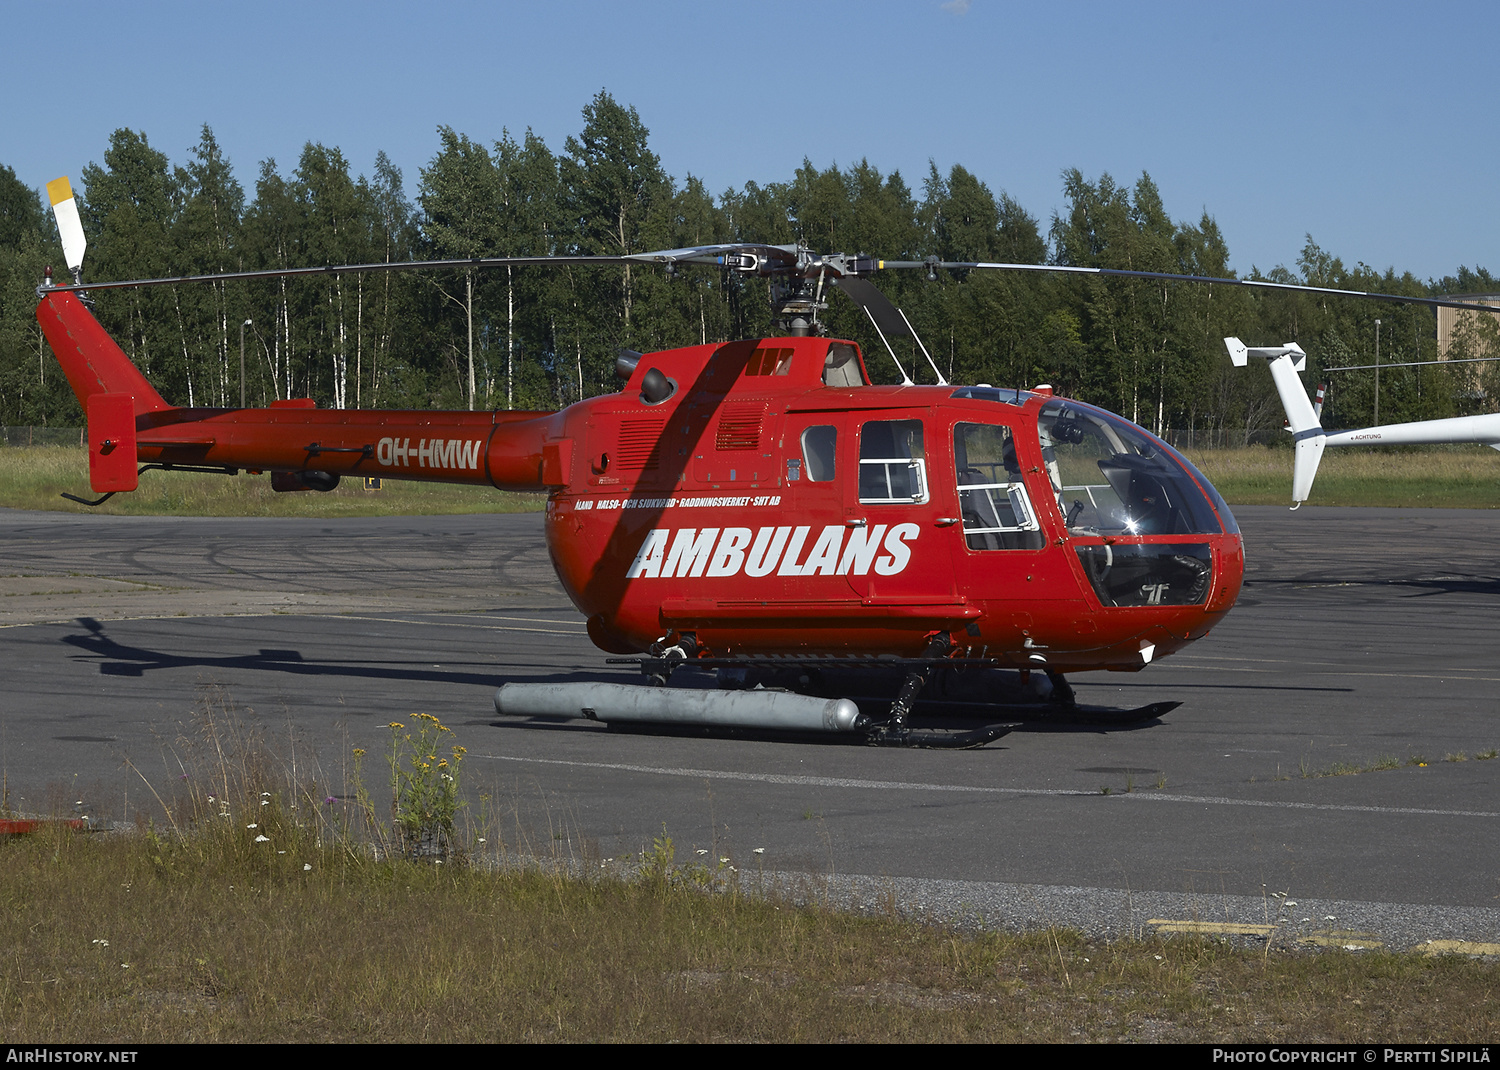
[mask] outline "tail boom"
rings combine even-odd
[[[265,409],[173,409],[138,421],[137,450],[141,462],[234,468],[276,472],[320,471],[335,474],[491,486],[503,489],[540,491],[547,487],[542,471],[547,442],[561,435],[560,418],[554,413],[396,410],[321,410],[283,405]]]
[[[1500,414],[1491,413],[1478,415],[1383,425],[1363,429],[1335,432],[1327,435],[1328,446],[1395,445],[1455,443],[1479,443],[1500,449]]]
[[[264,409],[188,409],[169,406],[75,295],[69,292],[47,292],[37,308],[37,318],[89,420],[91,482],[98,491],[134,490],[135,463],[292,473],[309,472],[492,486],[502,489],[539,491],[566,483],[571,458],[561,413],[386,410],[316,410],[311,399],[284,400]]]

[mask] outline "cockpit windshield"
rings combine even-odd
[[[1039,435],[1047,470],[1069,532],[1076,535],[1114,536],[1236,533],[1238,529],[1229,510],[1211,486],[1181,454],[1133,424],[1090,406],[1055,398],[1042,408],[1039,418]]]

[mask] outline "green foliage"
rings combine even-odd
[[[81,176],[80,202],[90,243],[88,277],[119,278],[438,257],[616,254],[730,241],[806,244],[814,249],[897,258],[1069,265],[1229,277],[1230,251],[1211,214],[1174,220],[1149,174],[1127,183],[1070,169],[1061,176],[1065,204],[1046,225],[962,165],[930,166],[918,189],[862,158],[850,166],[804,164],[786,179],[710,193],[698,178],[668,176],[638,112],[601,90],[582,111],[582,128],[556,154],[530,130],[487,143],[444,125],[410,200],[400,171],[381,153],[369,175],[356,175],[338,148],[309,142],[289,174],[264,159],[249,199],[208,126],[177,167],[141,133],[122,128]],[[331,407],[551,408],[618,387],[611,366],[619,346],[645,351],[770,333],[768,282],[710,269],[524,266],[499,270],[333,276],[98,293],[99,318],[169,401],[202,406],[235,406],[240,398],[242,336],[248,403],[307,396]],[[1231,370],[1221,340],[1231,333],[1253,343],[1297,341],[1309,352],[1308,380],[1331,379],[1324,426],[1361,426],[1375,418],[1375,373],[1324,370],[1373,362],[1377,318],[1382,365],[1433,359],[1438,349],[1430,310],[1295,293],[1259,293],[1163,281],[958,270],[928,281],[919,271],[877,276],[877,283],[906,313],[951,381],[1054,386],[1059,392],[1103,405],[1158,431],[1175,428],[1222,435],[1279,428],[1283,414],[1266,369]],[[42,267],[61,260],[44,202],[0,166],[0,423],[78,423],[77,407],[46,351],[31,313]],[[1380,420],[1391,422],[1487,410],[1500,388],[1500,363],[1380,371]],[[1280,264],[1251,277],[1415,296],[1500,291],[1488,270],[1464,267],[1436,282],[1344,262],[1309,237],[1290,268]],[[900,379],[861,311],[834,295],[823,318],[829,333],[859,341],[876,382]],[[1500,341],[1492,317],[1460,323],[1450,355],[1487,356]],[[920,382],[932,376],[909,340],[895,354]]]
[[[39,194],[20,183],[11,168],[0,165],[0,424],[78,423],[81,419],[76,401],[46,346],[34,316],[36,286],[46,265],[62,263],[62,254]]]

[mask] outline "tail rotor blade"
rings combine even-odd
[[[67,266],[75,276],[79,276],[87,244],[78,208],[67,177],[63,176],[48,183],[47,188],[55,216]]]

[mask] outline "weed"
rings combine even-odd
[[[1467,761],[1468,757],[1462,750],[1455,752],[1451,752],[1445,755],[1444,761],[1454,763]]]
[[[676,848],[664,825],[662,836],[654,839],[652,846],[648,851],[642,852],[639,875],[647,884],[664,891],[670,884],[674,869]]]
[[[391,772],[392,820],[399,831],[403,852],[410,858],[446,859],[455,852],[454,819],[462,804],[459,797],[459,771],[467,749],[451,742],[451,731],[432,714],[417,714],[417,733],[413,737],[400,722],[390,722],[391,737],[388,758]]]
[[[1490,760],[1500,755],[1500,751],[1494,748],[1479,752],[1475,756],[1476,760]]]

